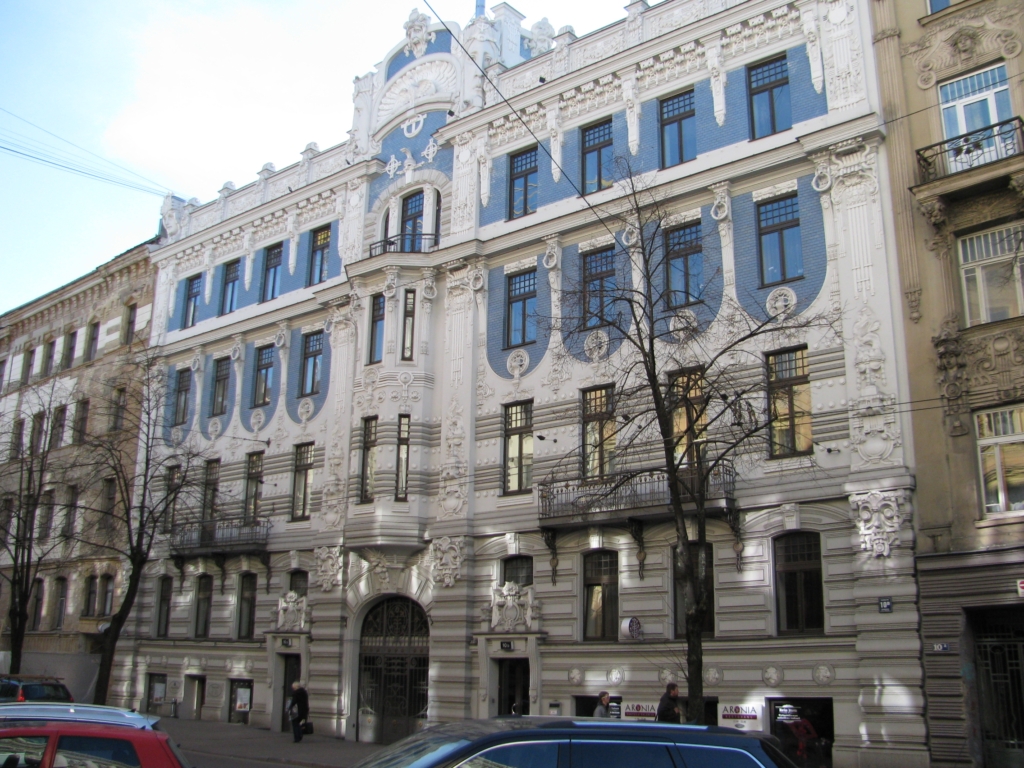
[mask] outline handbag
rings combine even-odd
[[[302,727],[302,733],[305,735],[313,735],[314,731],[313,723],[307,720],[303,722]]]

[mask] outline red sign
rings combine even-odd
[[[653,704],[646,704],[630,703],[623,706],[623,717],[645,720],[656,720],[657,706]]]

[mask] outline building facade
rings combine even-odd
[[[1014,459],[1021,439],[1019,384],[1024,368],[1016,351],[1021,333],[1021,188],[1022,178],[1021,87],[1022,7],[1014,2],[875,2],[875,40],[889,139],[911,389],[910,405],[918,457],[917,567],[920,586],[922,644],[931,757],[934,765],[1002,765],[1021,761],[1023,701],[1020,663],[1024,622],[1020,609],[1024,527]]]
[[[711,313],[711,333],[727,333],[738,318],[785,312],[830,319],[743,352],[756,361],[746,373],[789,401],[790,439],[779,451],[745,451],[715,493],[730,514],[710,523],[714,608],[704,647],[709,720],[740,712],[757,718],[804,765],[923,765],[928,763],[914,572],[915,488],[902,317],[886,134],[882,127],[867,0],[668,2],[652,7],[638,0],[621,22],[584,37],[523,17],[504,2],[463,27],[411,13],[402,39],[372,72],[356,79],[350,140],[325,152],[310,144],[288,169],[265,166],[254,184],[225,186],[215,202],[165,200],[162,237],[151,256],[158,273],[151,343],[160,346],[175,393],[166,412],[169,445],[199,439],[209,450],[203,501],[182,513],[149,570],[112,698],[126,705],[224,719],[282,728],[289,683],[305,680],[318,733],[389,742],[428,722],[515,712],[588,714],[601,688],[620,696],[623,715],[642,718],[680,669],[682,627],[672,553],[677,536],[656,482],[638,504],[618,495],[603,429],[629,415],[609,387],[620,350],[599,327],[578,346],[555,324],[568,286],[629,280],[627,227],[608,230],[593,209],[617,206],[625,191],[612,160],[622,157],[669,213],[662,225],[683,244],[671,314]],[[717,285],[717,300],[691,301],[694,285]],[[570,510],[583,496],[596,500],[581,515]]]

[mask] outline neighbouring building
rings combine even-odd
[[[225,186],[211,203],[167,197],[152,260],[158,274],[151,340],[165,357],[173,393],[165,415],[168,443],[199,439],[208,449],[202,501],[183,511],[149,567],[112,700],[165,713],[176,699],[180,716],[242,721],[283,729],[290,682],[305,680],[318,733],[392,742],[426,722],[518,712],[588,714],[600,689],[612,690],[625,716],[642,717],[678,672],[681,626],[663,479],[629,497],[619,487],[604,429],[629,417],[608,384],[618,347],[599,329],[575,347],[536,318],[557,316],[566,285],[629,279],[628,263],[615,257],[630,233],[604,229],[589,206],[612,205],[624,189],[611,178],[612,158],[625,157],[670,213],[663,222],[682,259],[666,279],[683,280],[668,315],[718,311],[725,301],[752,318],[784,308],[831,318],[830,328],[805,329],[753,354],[749,373],[790,406],[777,450],[746,453],[713,492],[726,514],[711,522],[714,608],[704,648],[709,719],[738,711],[756,717],[802,765],[923,766],[928,763],[914,555],[916,498],[908,382],[889,153],[872,50],[870,0],[670,0],[653,7],[637,0],[622,21],[582,38],[501,4],[463,26],[411,13],[402,39],[372,72],[356,79],[350,140],[323,152],[311,143],[287,169],[264,166],[253,184]],[[691,306],[691,285],[717,282],[720,301]],[[726,334],[735,316],[724,312],[715,327]],[[572,506],[584,495],[595,500],[579,515]]]
[[[1019,765],[1024,747],[1024,609],[1024,482],[1019,476],[1024,441],[1024,360],[1019,353],[1024,336],[1022,273],[1024,158],[1021,75],[1024,6],[1011,1],[883,0],[874,3],[874,37],[887,130],[908,358],[910,397],[900,408],[912,418],[917,460],[917,561],[929,747],[933,765]]]

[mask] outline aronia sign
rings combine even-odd
[[[739,704],[719,703],[718,718],[719,725],[747,731],[763,731],[762,708],[761,704]]]
[[[653,721],[656,719],[657,709],[657,705],[653,704],[631,703],[623,704],[623,718],[628,719],[646,720]]]

